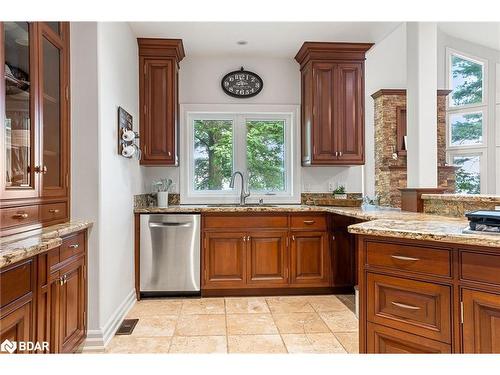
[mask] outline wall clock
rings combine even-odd
[[[225,75],[222,80],[221,83],[222,88],[225,93],[233,97],[240,98],[247,98],[252,97],[258,94],[262,90],[263,86],[263,80],[255,73],[249,71],[245,71],[242,66],[241,69],[236,71],[233,71]]]

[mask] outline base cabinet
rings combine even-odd
[[[0,313],[0,337],[2,342],[6,339],[17,342],[21,341],[48,342],[48,351],[42,347],[35,349],[36,352],[65,353],[74,353],[86,338],[87,304],[86,249],[86,231],[64,238],[61,246],[0,270],[0,289],[2,293]]]
[[[233,289],[233,290],[330,287],[330,253],[326,215],[255,215],[247,217],[242,215],[213,216],[209,215],[203,218],[203,268],[202,290]]]
[[[296,286],[307,286],[311,285],[318,286],[329,286],[329,273],[330,269],[329,264],[328,232],[305,231],[303,232],[292,232],[291,261],[291,283]]]
[[[205,265],[204,276],[205,286],[208,287],[222,288],[227,287],[236,288],[244,286],[246,282],[246,274],[245,245],[246,233],[242,232],[220,232],[215,233],[205,233],[204,263]]]
[[[500,295],[496,294],[465,289],[462,292],[463,314],[463,351],[466,353],[500,353]]]
[[[497,270],[493,271],[495,264],[500,264],[500,252],[495,247],[463,246],[426,241],[389,238],[374,236],[358,236],[360,310],[360,353],[500,353],[500,281]]]
[[[7,340],[13,343],[10,347],[6,347],[6,350],[13,350],[13,353],[28,353],[17,347],[17,342],[25,342],[32,341],[32,336],[31,332],[32,326],[32,304],[31,300],[29,300],[17,307],[11,312],[1,316],[0,321],[0,342],[3,343]]]
[[[451,353],[451,346],[437,341],[423,338],[419,336],[400,331],[376,324],[368,323],[367,332],[367,353],[392,354],[406,354],[443,353]]]

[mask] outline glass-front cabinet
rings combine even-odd
[[[0,194],[1,236],[23,230],[29,223],[29,229],[40,226],[45,222],[50,223],[60,222],[68,218],[69,168],[69,24],[61,22],[0,22],[0,75],[0,119],[2,127],[0,134],[0,173]]]

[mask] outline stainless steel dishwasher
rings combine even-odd
[[[140,292],[142,296],[196,295],[200,293],[200,214],[151,214],[149,215],[141,215],[140,236]]]

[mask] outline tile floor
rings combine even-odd
[[[163,299],[138,301],[126,318],[138,318],[139,322],[130,336],[115,336],[105,350],[109,353],[358,353],[358,321],[354,314],[354,296],[349,295],[323,296],[249,297],[189,299]]]

